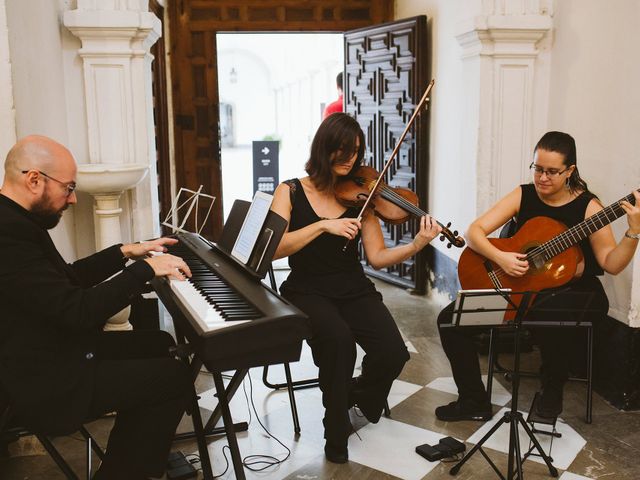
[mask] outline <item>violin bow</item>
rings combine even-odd
[[[399,138],[389,158],[386,162],[378,177],[370,191],[370,192],[358,215],[357,220],[361,221],[367,208],[371,202],[375,192],[389,168],[393,160],[396,156],[405,138],[418,115],[420,114],[423,104],[428,101],[430,92],[434,85],[435,81],[433,78],[428,85],[412,116],[406,126],[402,134]],[[343,248],[345,252],[350,241],[348,239]]]

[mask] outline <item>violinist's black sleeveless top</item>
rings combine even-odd
[[[290,274],[281,287],[282,294],[286,297],[288,292],[315,294],[333,298],[351,298],[375,291],[373,283],[365,276],[359,257],[357,247],[360,235],[350,242],[347,249],[342,251],[347,238],[326,233],[322,233],[303,248],[289,257]],[[323,219],[315,213],[309,202],[299,179],[293,179],[283,182],[289,186],[292,206],[289,231],[295,231]],[[358,208],[348,208],[339,218],[356,218],[359,212]]]
[[[591,200],[596,197],[590,192],[584,192],[567,204],[557,207],[550,206],[543,202],[539,197],[533,184],[525,184],[521,186],[522,193],[519,211],[516,221],[517,221],[516,231],[523,226],[526,221],[534,217],[541,216],[549,217],[563,223],[569,228],[581,222],[585,219],[585,214],[587,206]],[[595,257],[588,237],[578,244],[583,252],[585,263],[585,268],[582,277],[603,275],[603,271]]]

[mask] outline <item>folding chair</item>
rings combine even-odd
[[[0,388],[0,445],[6,445],[22,437],[33,435],[37,438],[68,480],[78,480],[79,478],[55,447],[47,434],[39,433],[34,433],[30,431],[25,427],[15,423],[17,420],[14,414],[13,407],[6,392]],[[104,453],[93,437],[83,425],[79,430],[85,440],[86,464],[86,479],[90,480],[92,475],[92,451],[96,454],[101,461],[104,457]]]

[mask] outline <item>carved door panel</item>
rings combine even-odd
[[[365,163],[372,166],[380,171],[389,157],[428,84],[428,51],[425,15],[358,30],[345,32],[345,72],[344,93],[346,112],[355,117],[364,131],[366,142],[366,152]],[[428,163],[428,112],[423,112],[416,120],[388,171],[385,181],[391,186],[407,187],[417,193],[421,202],[420,207],[426,211]],[[424,251],[400,264],[377,271],[367,267],[367,273],[399,285],[410,288],[422,293],[426,285],[426,258]],[[417,219],[396,226],[383,224],[385,243],[390,246],[411,242],[418,228]]]
[[[174,112],[174,148],[177,186],[196,189],[203,184],[203,192],[216,196],[213,215],[213,225],[202,234],[206,237],[215,240],[222,229],[222,192],[217,65],[216,52],[216,33],[220,31],[290,31],[339,32],[371,25],[390,20],[393,15],[393,0],[387,0],[221,0],[173,0],[168,3],[171,47],[170,54],[172,77],[172,92]]]

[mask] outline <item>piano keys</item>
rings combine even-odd
[[[302,340],[310,336],[310,330],[304,314],[257,278],[248,274],[225,252],[196,234],[181,233],[177,235],[180,243],[169,248],[169,253],[182,257],[192,271],[193,277],[186,281],[154,279],[152,284],[159,297],[173,318],[178,330],[185,335],[205,366],[211,371],[221,371],[295,361],[299,358]]]

